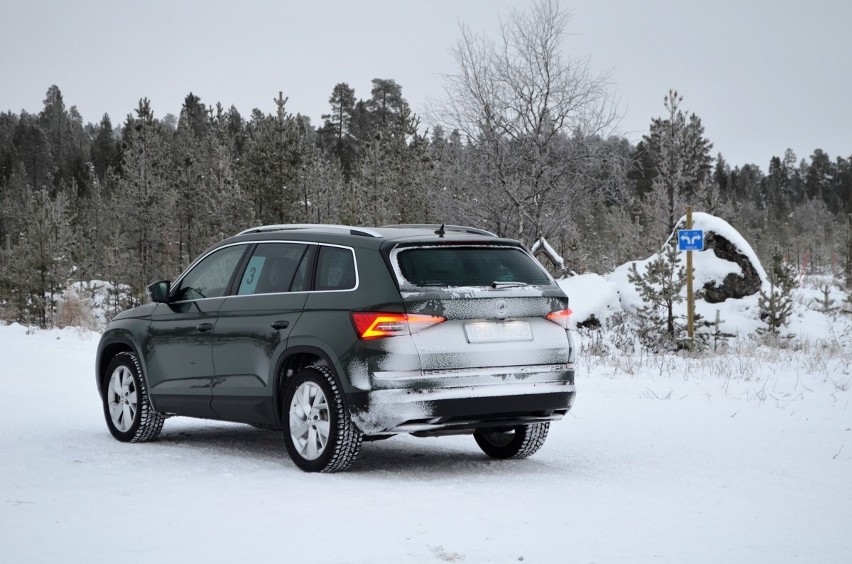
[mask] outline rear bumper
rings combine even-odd
[[[373,376],[373,391],[357,393],[348,398],[353,421],[367,435],[410,433],[460,432],[481,428],[520,425],[561,419],[572,407],[575,395],[573,366],[562,364],[534,367],[505,367],[482,370],[454,370],[437,373],[399,374],[391,378],[387,373]]]

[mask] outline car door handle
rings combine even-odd
[[[272,323],[271,327],[277,330],[278,330],[287,328],[289,325],[289,321],[285,320],[280,320]]]
[[[201,332],[207,332],[213,329],[214,325],[211,323],[202,323],[198,325],[197,324],[196,329]]]

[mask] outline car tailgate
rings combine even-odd
[[[412,337],[421,360],[421,368],[425,374],[447,372],[462,372],[466,369],[513,367],[512,373],[522,373],[537,366],[564,364],[570,360],[570,346],[565,328],[545,318],[548,313],[568,308],[568,299],[559,289],[528,288],[505,289],[475,288],[432,289],[422,292],[402,292],[407,313],[444,317],[446,321],[415,333]]]

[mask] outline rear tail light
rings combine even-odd
[[[565,309],[551,312],[546,315],[545,318],[561,326],[567,330],[569,326],[569,320],[573,310]]]
[[[370,339],[393,336],[412,334],[447,320],[443,317],[426,315],[379,312],[352,312],[352,322],[360,339]]]

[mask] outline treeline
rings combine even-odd
[[[41,324],[50,324],[54,299],[70,282],[95,279],[129,284],[138,295],[154,279],[175,277],[207,245],[257,223],[338,223],[360,225],[425,222],[472,224],[532,243],[542,235],[567,259],[570,270],[602,272],[656,250],[689,201],[698,209],[721,215],[743,232],[763,258],[780,251],[790,262],[813,269],[848,269],[850,261],[849,215],[852,190],[852,159],[832,159],[820,149],[801,161],[790,151],[771,158],[766,174],[756,164],[730,168],[720,153],[713,159],[699,119],[678,109],[679,99],[666,100],[669,115],[652,121],[649,135],[634,147],[624,138],[559,134],[548,158],[566,168],[552,193],[543,193],[542,222],[531,232],[510,194],[500,189],[485,156],[487,140],[422,126],[393,80],[375,79],[369,98],[359,100],[345,83],[334,86],[324,124],[316,129],[306,117],[288,112],[285,99],[279,96],[275,115],[254,111],[246,120],[235,107],[207,106],[193,93],[186,96],[179,116],[157,117],[145,98],[120,127],[114,128],[108,115],[86,126],[74,107],[67,108],[59,88],[51,85],[39,114],[0,113],[0,241],[3,245],[0,296],[7,319],[30,315]],[[672,145],[689,148],[680,171],[661,171],[660,159],[670,163]],[[664,184],[672,173],[684,185],[674,190]],[[507,155],[516,150],[505,141]]]
[[[206,246],[252,225],[274,223],[336,223],[358,225],[402,223],[451,223],[475,225],[532,244],[542,236],[566,259],[568,270],[603,272],[658,250],[687,205],[721,216],[741,231],[764,260],[779,253],[798,267],[852,275],[852,158],[833,158],[818,149],[802,160],[790,151],[771,157],[766,173],[756,164],[730,167],[705,136],[700,118],[681,109],[682,97],[672,90],[665,96],[662,116],[651,120],[648,135],[636,145],[611,133],[612,114],[602,80],[568,72],[576,62],[559,60],[559,42],[534,41],[540,31],[548,41],[566,23],[555,2],[542,1],[531,14],[514,16],[509,23],[529,32],[511,36],[522,43],[496,49],[465,31],[455,51],[460,71],[448,82],[449,99],[429,117],[430,128],[413,112],[395,80],[374,79],[369,96],[360,97],[344,82],[331,89],[329,112],[318,127],[290,109],[280,93],[272,115],[255,110],[245,117],[234,107],[206,103],[190,92],[177,115],[158,117],[146,98],[116,128],[107,114],[97,124],[85,123],[75,107],[67,107],[58,86],[49,87],[40,113],[0,113],[0,316],[51,325],[57,296],[73,281],[99,280],[128,285],[139,299],[150,281],[174,278]]]

